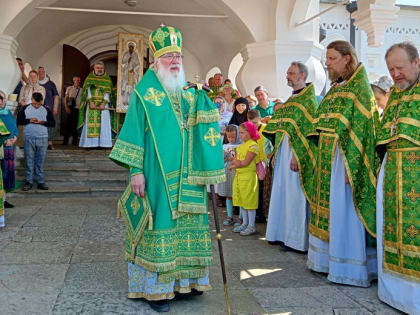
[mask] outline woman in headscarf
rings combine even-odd
[[[236,98],[234,105],[234,111],[232,116],[229,122],[229,124],[233,124],[238,126],[247,121],[248,121],[247,116],[247,115],[249,108],[249,104],[247,99],[242,97],[241,97],[237,99]]]
[[[227,105],[223,97],[219,96],[218,96],[213,99],[214,103],[218,109],[220,114],[219,127],[221,135],[224,136],[225,132],[225,129],[229,122],[233,114],[233,112],[228,110]]]
[[[381,118],[384,110],[386,106],[390,95],[390,91],[393,85],[392,81],[388,76],[384,75],[385,76],[382,76],[377,80],[372,83],[371,82],[371,87],[374,93],[374,94],[378,107],[379,114]]]
[[[227,84],[224,84],[220,89],[221,93],[225,100],[229,111],[233,111],[234,107],[234,103],[237,98],[238,98],[234,90],[231,85]]]

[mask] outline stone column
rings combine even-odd
[[[319,0],[278,0],[275,15],[275,24],[266,32],[275,34],[275,39],[268,41],[258,41],[254,43],[246,45],[241,52],[244,63],[237,77],[237,85],[241,91],[246,91],[247,94],[252,94],[254,89],[258,85],[264,85],[269,91],[271,97],[275,98],[279,97],[285,100],[291,95],[291,88],[287,86],[286,75],[287,70],[291,62],[298,61],[305,63],[309,69],[309,73],[308,82],[314,82],[317,94],[320,94],[325,84],[326,78],[325,72],[320,62],[324,47],[319,44],[319,18],[311,18],[319,12]]]
[[[18,83],[21,77],[21,72],[17,64],[16,59],[16,52],[18,45],[17,41],[12,37],[1,33],[0,38],[0,58],[1,62],[0,71],[0,89],[8,94],[12,93],[14,89]]]
[[[241,52],[244,62],[242,67],[238,74],[236,83],[241,91],[246,91],[247,94],[252,94],[255,87],[259,85],[264,85],[270,93],[270,97],[286,99],[291,95],[291,88],[287,85],[286,76],[287,69],[292,61],[300,61],[304,63],[308,66],[309,70],[308,82],[314,82],[317,94],[320,94],[325,84],[326,78],[325,72],[320,62],[321,57],[324,47],[311,41],[299,41],[281,42],[276,40],[260,43],[248,44]]]
[[[397,13],[400,9],[395,4],[395,0],[360,0],[358,3],[358,10],[351,15],[355,21],[354,24],[358,27],[366,32],[368,39],[368,45],[372,47],[377,47],[382,46],[386,30],[397,18]]]

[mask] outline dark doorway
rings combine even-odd
[[[67,87],[73,85],[73,80],[72,82],[74,76],[80,76],[82,85],[88,75],[90,71],[90,64],[88,58],[81,52],[76,48],[72,46],[64,44],[63,47],[62,72],[62,78],[61,105],[60,115],[58,123],[60,127],[60,135],[63,135],[66,127],[65,123],[66,121],[66,115],[64,104],[65,90],[66,92]]]

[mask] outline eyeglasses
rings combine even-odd
[[[167,53],[169,54],[165,54],[160,57],[171,61],[175,59],[176,60],[184,59],[183,58],[184,56],[179,54]]]

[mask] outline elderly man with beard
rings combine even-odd
[[[382,160],[382,166],[378,177],[377,196],[377,208],[378,288],[379,298],[384,302],[408,314],[420,314],[420,174],[420,63],[419,54],[414,44],[407,42],[392,45],[387,51],[385,57],[388,69],[395,83],[385,109],[378,134],[377,150]]]
[[[78,129],[83,127],[81,134],[79,146],[87,148],[100,147],[108,148],[112,147],[111,114],[109,109],[111,108],[111,94],[113,90],[113,85],[111,79],[108,74],[105,73],[103,61],[99,61],[94,64],[94,68],[93,70],[86,79],[83,86],[79,112]]]
[[[225,181],[222,142],[218,125],[219,115],[218,110],[203,90],[183,89],[185,82],[181,53],[182,39],[180,32],[173,27],[162,26],[150,34],[149,43],[154,55],[155,62],[146,73],[130,97],[130,103],[123,127],[111,153],[110,158],[130,170],[130,184],[120,199],[118,211],[124,216],[126,224],[126,237],[125,256],[128,263],[128,275],[129,279],[128,298],[145,298],[154,310],[162,312],[170,311],[168,300],[181,295],[200,295],[211,288],[209,281],[209,267],[212,262],[212,251],[207,212],[208,206],[206,184],[213,184]]]
[[[373,240],[369,235],[376,236],[376,173],[379,163],[375,150],[375,126],[379,118],[374,96],[370,86],[365,68],[359,63],[355,50],[348,41],[334,41],[327,46],[326,63],[332,86],[320,105],[313,121],[315,132],[308,134],[317,142],[318,148],[310,208],[311,212],[309,231],[308,265],[313,271],[328,273],[328,280],[337,283],[365,287],[370,286],[370,282],[377,277],[377,266],[376,251]]]

